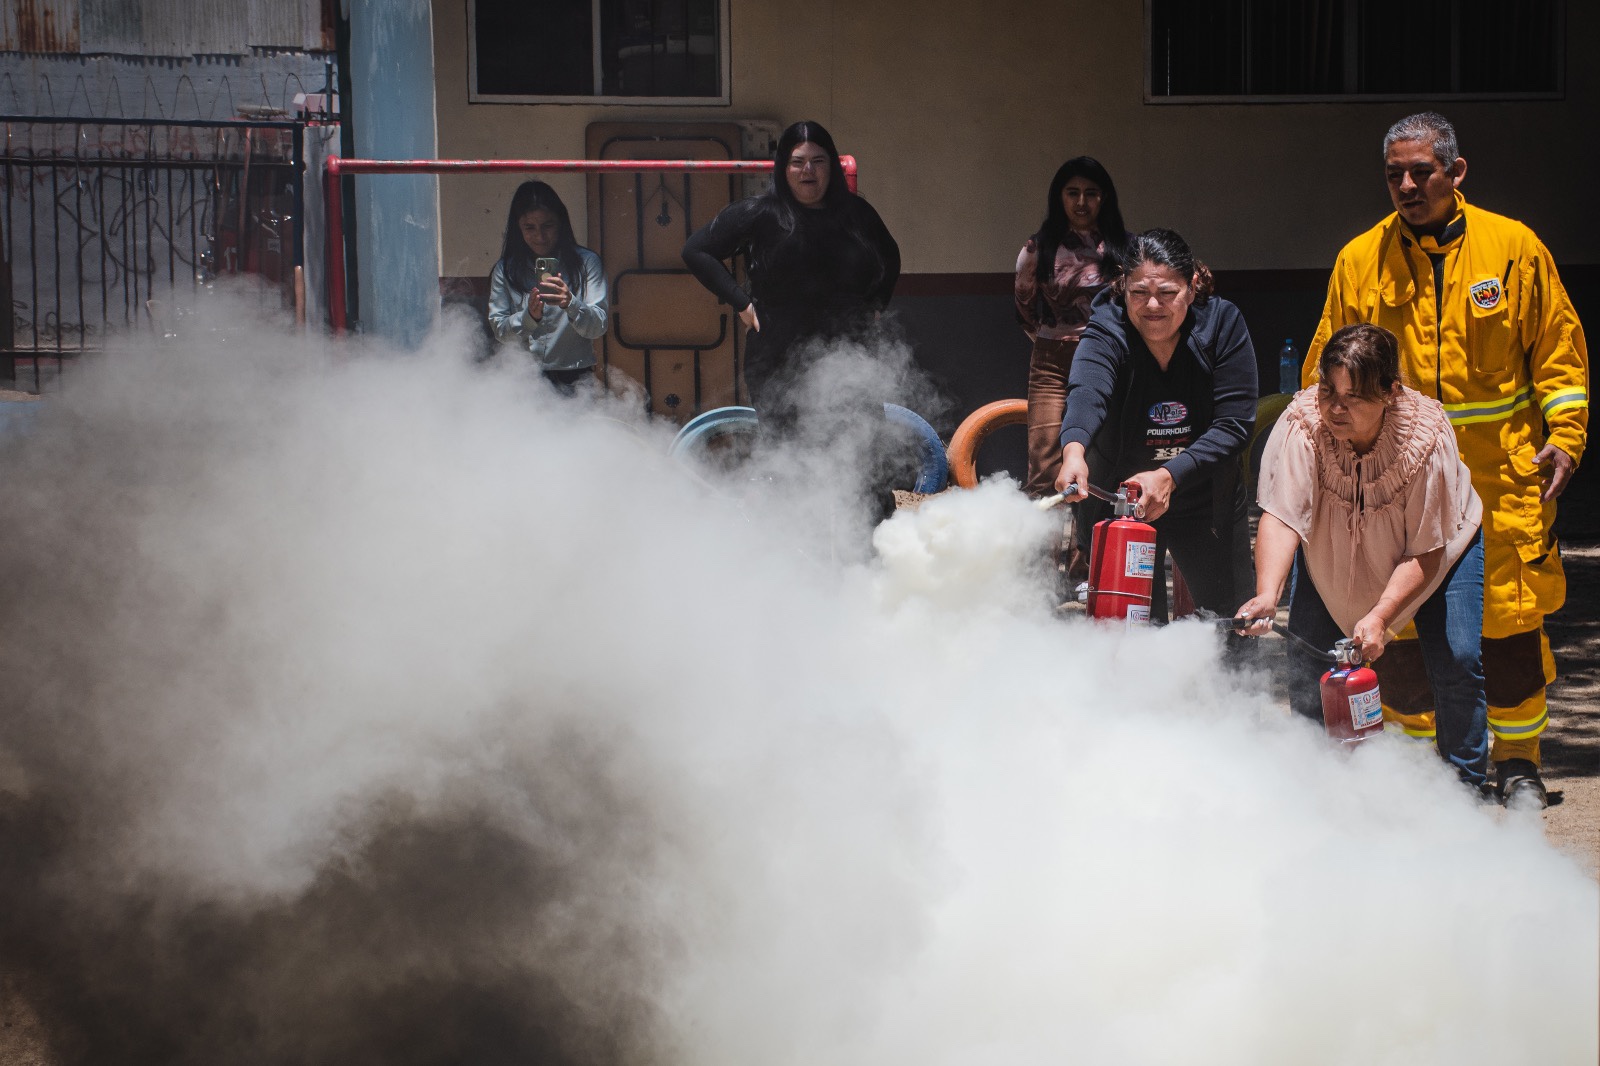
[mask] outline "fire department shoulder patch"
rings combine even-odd
[[[1497,306],[1502,296],[1502,287],[1500,279],[1491,277],[1484,280],[1479,281],[1470,286],[1469,293],[1473,304],[1480,310],[1489,310]]]

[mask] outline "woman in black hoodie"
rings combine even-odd
[[[1258,393],[1255,355],[1243,317],[1234,305],[1212,295],[1212,276],[1176,232],[1156,229],[1132,237],[1122,258],[1122,273],[1097,299],[1071,368],[1067,409],[1062,428],[1063,464],[1057,487],[1079,486],[1068,501],[1086,498],[1082,487],[1090,481],[1108,488],[1132,482],[1141,492],[1138,516],[1156,527],[1159,551],[1170,550],[1199,607],[1229,617],[1254,590],[1245,494],[1238,460],[1251,439]],[[1165,618],[1165,598],[1159,581],[1151,617]]]
[[[816,122],[797,122],[784,131],[777,144],[773,185],[769,192],[731,204],[687,240],[682,253],[685,263],[707,289],[733,308],[747,327],[744,377],[751,402],[765,421],[787,422],[795,416],[792,387],[820,347],[805,342],[864,335],[890,299],[901,271],[898,246],[871,205],[849,190],[836,147],[829,133]],[[740,286],[723,262],[743,254],[750,291]]]

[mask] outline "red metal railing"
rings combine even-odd
[[[324,174],[327,217],[327,237],[326,244],[330,323],[335,334],[347,329],[346,283],[340,176],[347,174],[442,174],[496,172],[565,172],[588,173],[670,171],[674,172],[769,173],[774,165],[769,161],[695,160],[376,160],[333,157],[327,160]],[[849,189],[857,192],[857,164],[854,156],[840,156]]]

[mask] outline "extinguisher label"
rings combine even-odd
[[[1149,624],[1149,606],[1144,604],[1129,604],[1125,618],[1125,626],[1144,625]]]
[[[1358,731],[1374,727],[1382,722],[1382,711],[1380,689],[1370,689],[1364,692],[1349,695],[1351,722],[1354,729]]]
[[[1125,577],[1153,579],[1155,563],[1155,546],[1153,542],[1131,541],[1126,544],[1125,561]]]

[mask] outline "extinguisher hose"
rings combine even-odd
[[[1337,656],[1331,651],[1318,648],[1280,623],[1273,621],[1270,628],[1297,645],[1305,652],[1320,661],[1330,663],[1337,663]],[[1219,629],[1242,631],[1252,624],[1252,620],[1241,618],[1225,618],[1214,620]]]
[[[1332,651],[1321,649],[1317,647],[1291,631],[1288,627],[1275,621],[1271,624],[1273,630],[1299,646],[1303,651],[1321,661],[1328,663],[1337,663],[1337,658]]]

